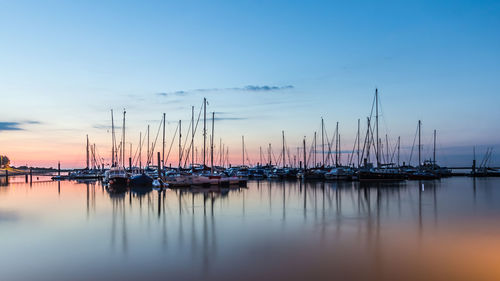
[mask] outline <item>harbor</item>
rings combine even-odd
[[[0,281],[178,281],[333,281],[500,281],[500,94],[500,1],[257,1],[247,0],[231,1],[45,1],[23,0],[0,3],[0,98]]]
[[[0,237],[6,244],[0,254],[3,280],[64,280],[87,280],[95,277],[127,280],[141,278],[151,280],[166,277],[188,280],[214,280],[227,279],[253,280],[270,276],[280,279],[299,280],[306,276],[316,276],[320,280],[336,278],[383,280],[420,280],[422,270],[434,273],[425,280],[471,280],[481,274],[481,280],[496,280],[500,230],[495,222],[500,215],[499,178],[452,177],[436,180],[373,182],[352,181],[248,180],[246,187],[170,189],[131,187],[115,193],[99,181],[52,181],[49,176],[35,178],[31,184],[24,182],[24,177],[14,176],[7,186],[0,186],[0,221],[3,230]],[[40,258],[39,253],[51,252],[51,259]],[[54,264],[65,264],[60,270],[52,271]],[[25,264],[30,264],[30,271],[25,270]]]

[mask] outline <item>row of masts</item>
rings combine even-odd
[[[272,147],[269,142],[267,161],[264,161],[264,154],[261,145],[259,149],[260,160],[257,165],[277,165],[286,166],[305,167],[312,161],[312,167],[325,167],[331,165],[342,166],[342,155],[341,138],[338,121],[336,124],[333,138],[329,141],[326,133],[324,119],[321,117],[321,162],[317,158],[318,151],[317,138],[317,132],[314,132],[312,143],[308,159],[306,145],[306,137],[303,138],[302,147],[297,146],[297,153],[291,157],[285,138],[285,131],[282,131],[282,146],[279,159],[273,159]],[[361,141],[361,120],[357,119],[357,132],[354,142],[352,151],[347,157],[348,166],[361,166],[370,160],[370,151],[374,149],[376,167],[393,165],[394,156],[398,167],[400,163],[400,137],[398,137],[396,147],[391,151],[388,135],[385,135],[385,156],[382,152],[382,140],[379,136],[379,94],[376,88],[374,101],[375,113],[375,126],[371,125],[372,116],[367,117],[367,127],[363,145]],[[146,135],[139,133],[138,157],[134,157],[134,164],[138,164],[142,170],[142,147],[146,141],[147,153],[145,168],[153,164],[153,157],[160,129],[162,127],[161,167],[164,167],[169,158],[171,146],[166,156],[166,115],[164,112],[154,143],[150,138],[150,125],[147,125]],[[182,143],[182,123],[180,119],[174,137],[178,132],[178,168],[185,167],[189,157],[192,168],[197,160],[198,150],[195,146],[195,132],[199,122],[195,123],[195,107],[191,106],[191,122],[189,126],[191,141],[187,149]],[[126,111],[123,110],[122,132],[120,141],[118,145],[115,130],[113,109],[111,112],[112,142],[111,167],[126,167]],[[211,170],[214,166],[215,137],[214,132],[215,112],[212,112],[212,124],[208,150],[207,146],[207,101],[205,97],[197,120],[200,121],[201,109],[203,113],[203,142],[202,163],[203,167],[208,167],[207,158],[207,149],[209,152]],[[218,165],[224,166],[229,164],[229,148],[222,144],[221,138],[219,146]],[[87,169],[91,166],[96,166],[97,161],[96,157],[95,144],[90,149],[87,136]],[[418,120],[418,164],[422,164],[421,126],[422,122]],[[242,135],[242,165],[251,164],[245,145],[245,139]],[[436,164],[436,132],[434,129],[434,146],[432,162]],[[132,153],[132,147],[130,153],[129,165],[131,165]],[[301,148],[303,152],[303,157],[299,157]],[[174,140],[173,136],[172,145]]]

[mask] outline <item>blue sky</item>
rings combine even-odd
[[[239,156],[239,141],[244,133],[248,142],[248,150],[253,153],[270,142],[279,147],[281,130],[285,130],[290,146],[299,145],[303,135],[310,140],[314,130],[319,130],[320,118],[324,117],[331,136],[336,122],[340,122],[343,143],[351,148],[355,135],[357,118],[364,120],[369,113],[375,87],[380,90],[383,113],[382,134],[388,133],[392,142],[400,135],[404,145],[411,146],[417,121],[423,119],[425,139],[429,144],[433,129],[438,129],[440,153],[451,162],[468,162],[474,144],[479,150],[499,145],[500,93],[500,3],[496,1],[166,1],[0,1],[0,93],[3,105],[0,114],[0,122],[17,122],[19,130],[0,130],[0,146],[14,159],[27,163],[26,151],[34,153],[43,147],[44,153],[65,159],[73,165],[84,162],[82,146],[85,134],[89,134],[103,151],[109,150],[109,133],[101,126],[109,124],[109,109],[127,109],[131,135],[138,135],[149,122],[153,126],[165,111],[168,120],[189,119],[191,105],[199,106],[205,95],[210,101],[209,111],[222,112],[215,133]]]

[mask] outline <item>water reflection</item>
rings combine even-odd
[[[500,182],[496,179],[449,178],[438,181],[418,181],[379,183],[279,181],[250,181],[247,188],[222,189],[165,190],[140,187],[111,190],[96,182],[35,182],[31,184],[13,181],[0,192],[0,218],[14,214],[18,217],[38,217],[38,220],[16,220],[0,219],[0,225],[8,223],[17,225],[2,232],[2,238],[9,238],[9,246],[0,255],[7,269],[1,271],[2,280],[19,279],[21,267],[10,261],[10,256],[17,256],[19,252],[28,253],[28,261],[35,258],[42,249],[60,249],[50,252],[53,259],[64,259],[70,251],[82,253],[73,259],[86,266],[71,269],[84,279],[102,278],[129,279],[140,276],[144,279],[154,279],[167,273],[172,277],[216,279],[258,279],[264,276],[293,279],[299,276],[317,279],[330,279],[334,277],[356,277],[372,279],[394,279],[383,274],[399,272],[404,277],[415,269],[411,265],[421,261],[413,255],[431,248],[446,249],[444,245],[465,228],[471,231],[470,237],[460,242],[460,246],[478,242],[476,231],[486,230],[498,235],[500,231],[490,226],[489,219],[497,220],[500,216],[500,190],[495,188]],[[18,229],[34,229],[44,233],[36,247],[27,247]],[[51,262],[35,259],[42,266],[31,273],[23,272],[25,279],[33,279],[53,271]],[[494,240],[486,248],[496,249],[500,244],[498,240]],[[65,279],[67,272],[62,270],[56,279]],[[389,267],[390,263],[397,263],[399,269]],[[350,271],[353,264],[361,269]],[[422,260],[432,260],[433,254]],[[300,256],[300,264],[294,263]]]

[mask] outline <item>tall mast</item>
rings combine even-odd
[[[123,126],[122,148],[122,167],[125,167],[125,139],[126,141],[125,134],[125,118],[126,112],[124,108],[123,115]]]
[[[283,163],[283,168],[285,168],[285,142],[284,131],[282,131],[282,147]]]
[[[113,111],[111,108],[111,112],[112,130],[112,160],[111,167],[114,167],[115,165],[115,137],[114,124]]]
[[[203,150],[203,165],[205,168],[206,164],[206,160],[205,158],[206,154],[205,150],[206,152],[206,98],[204,98],[204,120],[203,135],[204,139]]]
[[[358,121],[357,136],[357,162],[359,168],[360,162],[360,120],[358,117]]]
[[[213,169],[214,151],[214,126],[215,112],[213,112],[212,115],[212,126],[211,143],[211,174],[213,174]]]
[[[338,121],[336,124],[335,139],[336,143],[335,152],[335,166],[338,166],[338,138],[339,134],[338,129]]]
[[[89,144],[88,133],[86,136],[86,169],[89,169]]]
[[[163,129],[162,146],[162,160],[161,162],[163,167],[165,166],[165,162],[164,164],[165,158],[165,127],[166,119],[166,115],[167,114],[163,113]]]
[[[389,163],[389,147],[388,140],[388,136],[387,134],[385,135],[386,141],[386,163]]]
[[[181,120],[179,120],[179,159],[178,168],[180,171],[182,159],[182,148],[181,144],[182,140],[181,127]]]
[[[304,173],[307,169],[307,165],[306,152],[306,139],[304,135],[303,142],[303,157],[304,169]]]
[[[223,151],[222,139],[220,137],[219,150],[219,165],[222,166],[223,166],[222,163],[222,157],[223,153],[224,149]]]
[[[324,168],[325,165],[325,154],[324,137],[324,121],[322,117],[321,119],[322,135],[322,164]]]
[[[245,147],[244,144],[244,136],[242,136],[242,165],[245,165],[245,161],[244,157],[245,155],[244,156],[245,152],[244,154]]]
[[[314,162],[313,165],[314,163],[313,167],[316,167],[316,154],[317,146],[316,135],[317,135],[315,131],[314,134],[314,145],[313,154],[314,152],[313,157]]]
[[[376,155],[377,167],[380,167],[379,152],[379,123],[378,118],[379,120],[378,109],[378,89],[376,89],[375,97],[376,103]]]
[[[139,170],[142,170],[142,132],[140,132],[139,145]]]
[[[370,117],[367,117],[367,158],[366,156],[367,161],[370,161],[370,154],[371,144],[370,125],[371,127]]]
[[[435,167],[436,164],[436,130],[434,130],[434,139],[433,154],[433,163]]]
[[[147,130],[147,159],[146,166],[149,166],[150,160],[150,145],[149,147],[150,143],[150,126],[148,123]]]
[[[398,148],[397,159],[397,164],[399,168],[400,160],[400,136],[398,136],[398,145],[397,150]]]
[[[419,160],[418,166],[422,165],[421,164],[421,120],[419,120],[418,123],[418,162]]]
[[[192,134],[191,151],[191,167],[193,170],[194,164],[194,106],[192,106],[192,126],[191,124],[192,130]]]
[[[343,165],[341,163],[341,147],[340,138],[340,134],[338,134],[338,144],[339,152],[338,150],[339,158],[339,166]]]
[[[272,164],[272,159],[271,154],[272,152],[271,147],[271,143],[269,143],[268,154],[269,165],[271,166]]]

